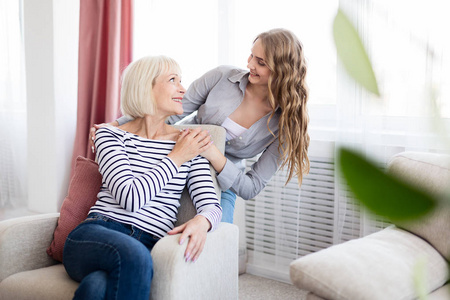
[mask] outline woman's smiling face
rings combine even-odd
[[[162,74],[156,78],[153,88],[153,96],[156,104],[157,114],[168,116],[183,114],[182,99],[186,91],[181,82],[181,75],[176,72],[170,70],[167,72]]]
[[[255,41],[251,50],[251,53],[248,59],[248,63],[247,67],[250,69],[249,82],[252,84],[265,85],[267,86],[269,78],[271,71],[267,66],[265,61],[265,57],[264,50],[259,39]]]

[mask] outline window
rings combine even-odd
[[[24,71],[24,63],[22,33],[22,12],[21,1],[0,1],[0,171],[0,208],[8,206],[23,206],[26,202],[26,195],[27,185],[26,176],[27,146],[26,148],[27,122]]]
[[[201,0],[188,1],[178,0],[168,2],[161,0],[135,0],[134,47],[134,58],[150,55],[164,54],[175,58],[182,67],[185,87],[210,69],[222,64],[230,64],[246,69],[247,61],[253,41],[257,34],[272,28],[283,27],[293,31],[303,43],[309,66],[308,82],[311,90],[311,104],[326,104],[335,103],[336,95],[336,56],[334,52],[331,26],[338,4],[337,0],[329,0],[318,2],[304,0],[300,1],[280,0],[282,1],[258,0],[221,1]]]
[[[155,0],[134,0],[134,36],[133,55],[134,59],[149,55],[166,55],[175,59],[180,65],[183,72],[183,85],[187,88],[191,82],[219,64],[218,59],[218,1],[199,0],[187,1],[177,0],[173,1]]]
[[[370,215],[356,203],[339,176],[338,169],[334,162],[335,150],[341,145],[351,145],[376,158],[384,169],[391,156],[402,151],[444,151],[444,146],[434,127],[431,91],[435,93],[436,102],[448,128],[450,115],[450,61],[446,54],[450,52],[450,45],[444,31],[449,27],[450,19],[446,18],[443,1],[407,1],[331,0],[321,1],[219,0],[171,1],[170,5],[161,0],[135,0],[135,58],[150,54],[167,54],[178,60],[184,72],[185,87],[202,74],[220,64],[231,64],[245,69],[252,42],[258,33],[272,28],[283,27],[292,30],[303,43],[308,65],[308,84],[310,88],[309,108],[311,145],[309,151],[312,172],[306,177],[300,190],[295,178],[285,187],[286,174],[280,170],[260,195],[246,202],[246,238],[250,272],[289,282],[289,262],[298,257],[341,242],[371,233],[388,225],[384,220]],[[364,91],[349,78],[337,60],[332,34],[332,26],[338,7],[348,15],[357,28],[367,49],[383,96],[376,98]],[[252,160],[247,160],[247,166],[251,166]]]
[[[433,89],[444,117],[450,118],[450,108],[449,101],[444,100],[449,98],[450,76],[450,62],[446,54],[450,52],[450,44],[446,38],[446,28],[450,27],[450,22],[445,13],[445,4],[441,1],[393,1],[383,0],[381,1],[370,1],[361,8],[361,14],[367,15],[363,36],[367,42],[375,70],[379,77],[385,105],[379,113],[388,116],[398,116],[419,117],[428,116],[431,112],[431,89]]]

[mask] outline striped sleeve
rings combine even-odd
[[[201,215],[207,218],[211,225],[211,231],[214,231],[220,223],[222,215],[222,210],[216,193],[214,187],[210,171],[209,163],[204,157],[198,156],[193,159],[187,180],[187,184],[190,195],[194,205],[197,211],[197,215]]]
[[[178,169],[174,162],[168,157],[163,158],[160,162],[146,172],[138,175],[132,172],[130,159],[126,152],[124,142],[121,138],[120,134],[106,127],[97,130],[96,135],[95,146],[97,150],[97,159],[99,166],[99,170],[102,175],[104,181],[113,197],[122,208],[131,212],[136,212],[155,197],[178,172]]]

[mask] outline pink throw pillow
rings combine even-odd
[[[97,199],[97,195],[100,190],[102,181],[102,177],[98,170],[98,164],[92,160],[79,156],[76,160],[75,170],[70,182],[68,193],[62,204],[60,215],[57,226],[54,232],[53,241],[47,250],[47,254],[56,260],[62,262],[63,258],[63,250],[65,241],[69,233],[86,218],[90,208],[94,205]]]

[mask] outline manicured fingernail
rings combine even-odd
[[[191,254],[187,253],[185,259],[185,260],[187,263],[190,259],[190,255]]]
[[[91,140],[94,140],[94,137],[92,135]]]
[[[92,149],[92,153],[95,153],[95,150],[93,145],[91,148]]]
[[[179,244],[182,245],[184,241],[183,239],[180,239]]]

